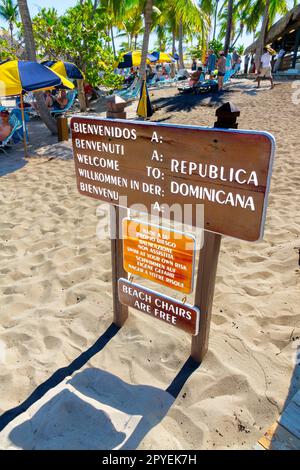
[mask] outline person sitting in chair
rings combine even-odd
[[[9,122],[9,112],[6,110],[2,110],[0,113],[0,142],[3,142],[10,134],[12,130],[12,127]]]
[[[190,75],[189,86],[192,87],[196,85],[198,83],[203,72],[202,67],[198,67],[197,70]]]
[[[68,103],[68,100],[67,95],[65,90],[60,90],[58,96],[56,97],[54,97],[53,108],[55,110],[61,110],[65,108]]]

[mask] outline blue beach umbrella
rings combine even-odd
[[[136,66],[140,66],[142,53],[141,52],[141,51],[136,50],[138,51],[132,51],[127,53],[123,55],[123,60],[118,64],[118,68],[130,68]],[[157,60],[156,59],[153,55],[149,54],[147,56],[147,63],[155,62]]]
[[[156,62],[164,63],[168,63],[175,62],[175,58],[174,60],[168,53],[164,52],[155,51],[150,54],[156,58]]]
[[[73,83],[57,73],[37,62],[12,60],[1,64],[0,67],[0,97],[20,95],[23,127],[25,155],[27,155],[25,118],[24,114],[23,97],[23,92],[28,92],[41,91],[61,87],[72,89],[74,88]]]
[[[50,68],[57,73],[66,78],[73,79],[84,79],[84,75],[82,71],[74,64],[70,62],[49,60],[41,62],[41,64]]]
[[[57,73],[42,65],[36,62],[12,60],[4,63],[0,65],[0,96],[11,96],[20,95],[24,92],[38,91],[55,88],[56,87],[62,86],[66,88],[73,89],[74,85],[68,80]]]

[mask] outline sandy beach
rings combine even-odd
[[[253,82],[236,79],[220,97],[179,96],[175,87],[150,92],[151,101],[159,108],[150,120],[213,127],[216,109],[222,102],[231,101],[240,109],[239,128],[267,131],[274,135],[277,147],[268,208],[264,240],[254,244],[223,237],[219,262],[208,354],[199,368],[178,375],[190,355],[190,337],[185,333],[157,322],[152,318],[132,310],[124,327],[118,330],[112,326],[111,267],[108,206],[82,196],[77,191],[71,145],[57,144],[37,119],[29,126],[32,158],[24,159],[21,143],[7,155],[0,153],[0,414],[0,448],[46,449],[251,449],[280,413],[289,398],[300,386],[300,365],[295,362],[300,342],[299,286],[300,212],[299,91],[300,83],[280,82],[272,91],[264,81],[260,91]],[[142,281],[140,283],[181,299],[179,293]],[[137,103],[128,109],[128,118],[133,117]]]

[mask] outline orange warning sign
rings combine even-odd
[[[133,219],[123,219],[123,259],[124,269],[129,273],[134,274],[166,286],[186,294],[192,293],[193,288],[195,247],[195,238],[191,235],[154,225],[150,225]]]

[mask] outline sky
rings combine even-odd
[[[28,0],[28,3],[31,15],[34,16],[38,12],[40,8],[46,7],[47,8],[52,7],[56,8],[59,14],[61,14],[68,8],[76,4],[78,0],[59,0],[61,1],[55,0]],[[238,45],[242,44],[246,47],[253,42],[253,35],[244,34],[238,42]],[[150,49],[152,49],[154,45],[155,38],[153,34],[151,34],[150,41]],[[293,6],[293,0],[287,0],[291,9]],[[0,19],[0,26],[6,26],[4,22]],[[119,41],[117,39],[117,48]]]

